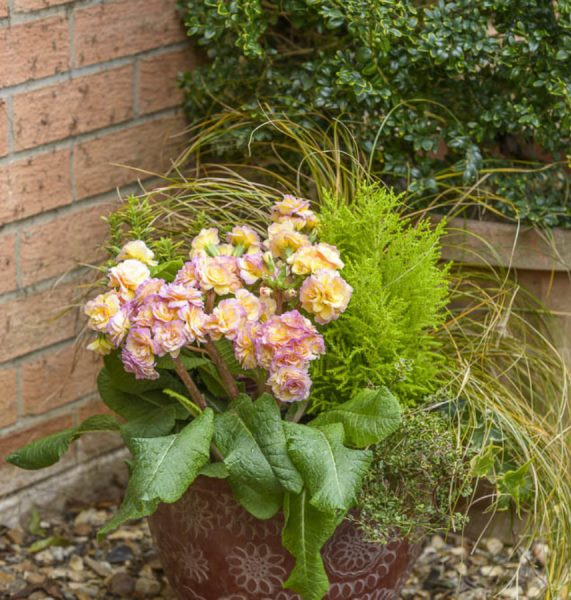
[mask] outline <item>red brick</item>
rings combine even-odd
[[[15,235],[0,235],[0,294],[13,290],[17,287],[16,276],[16,244]]]
[[[7,0],[0,0],[0,18],[4,18],[8,16],[8,11]]]
[[[178,115],[127,128],[127,129],[79,144],[74,152],[74,167],[77,197],[80,198],[104,192],[119,186],[145,178],[145,174],[119,165],[126,165],[162,175],[187,142],[186,136],[171,137],[184,129],[185,123],[183,116]]]
[[[0,304],[0,363],[28,353],[32,351],[73,337],[78,331],[80,324],[78,312],[70,307],[80,295],[78,284],[58,285],[54,288],[20,297]],[[62,314],[65,309],[71,309],[66,312]]]
[[[0,427],[5,427],[14,424],[17,419],[17,375],[15,367],[10,369],[4,369],[0,370],[0,388],[2,391],[0,395]]]
[[[48,222],[26,228],[20,234],[20,265],[21,283],[25,286],[66,272],[82,264],[94,264],[104,257],[101,245],[107,232],[107,225],[102,219],[112,208],[111,203],[105,203],[55,217]]]
[[[33,80],[52,75],[67,70],[69,66],[69,38],[67,20],[64,16],[56,16],[24,24],[14,25],[0,29],[0,55],[2,59],[2,69],[0,69],[0,88],[18,84],[28,80]]]
[[[73,79],[37,90],[16,95],[13,100],[15,145],[17,150],[33,147],[70,136],[105,127],[129,119],[132,114],[132,67],[128,65],[105,72]]]
[[[0,99],[0,157],[5,156],[8,152],[8,142],[7,138],[8,128],[8,121],[5,101]]]
[[[177,73],[192,70],[196,62],[191,49],[187,49],[174,51],[140,60],[139,70],[139,104],[141,113],[145,114],[180,105],[183,99],[183,93],[177,84]]]
[[[75,43],[76,63],[81,66],[97,63],[159,47],[185,39],[183,27],[176,9],[176,3],[171,0],[119,0],[75,10]]]
[[[46,211],[72,202],[70,182],[70,151],[66,150],[54,151],[17,161],[4,166],[0,166],[0,190],[2,190],[2,201],[0,205],[0,225]]]
[[[78,422],[81,422],[86,419],[94,415],[99,414],[114,414],[100,399],[96,399],[82,405],[78,410]],[[122,421],[121,417],[117,416],[118,421]]]
[[[14,4],[16,12],[29,12],[69,3],[75,0],[15,0]]]
[[[59,431],[73,426],[72,415],[64,415],[59,417],[42,422],[36,425],[13,433],[0,440],[0,457],[4,457],[26,444],[38,439]]]
[[[63,348],[46,354],[37,359],[23,364],[21,368],[23,405],[25,414],[39,414],[44,413],[54,408],[67,404],[96,391],[96,376],[102,365],[102,361],[99,356],[85,349],[83,345],[71,344]]]

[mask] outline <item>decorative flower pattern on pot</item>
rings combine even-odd
[[[281,541],[282,515],[263,521],[254,518],[235,502],[225,481],[199,478],[182,499],[174,504],[161,506],[150,519],[151,530],[156,541],[167,576],[180,600],[302,600],[297,593],[282,588],[293,566],[293,559],[283,547]],[[365,542],[353,522],[345,520],[321,552],[331,584],[329,592],[324,600],[396,600],[419,549],[398,538],[382,546]],[[186,533],[181,538],[181,529]]]

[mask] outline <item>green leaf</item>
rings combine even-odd
[[[44,468],[55,464],[69,448],[70,444],[82,434],[101,431],[115,431],[119,429],[119,425],[115,419],[108,415],[95,415],[85,420],[80,426],[61,431],[32,442],[17,450],[5,459],[9,462],[22,469],[34,470]]]
[[[159,278],[163,279],[168,282],[172,282],[176,275],[183,265],[182,259],[175,259],[151,268],[151,276],[155,278]]]
[[[209,359],[193,356],[188,356],[181,353],[179,356],[181,362],[184,366],[189,371],[210,363]],[[167,354],[167,355],[161,357],[157,357],[156,366],[158,369],[175,370],[175,366],[174,361],[171,356]]]
[[[230,474],[230,483],[235,493],[236,499],[252,514],[258,518],[265,519],[275,515],[281,506],[282,486],[264,450],[265,449],[271,454],[274,450],[267,438],[268,432],[273,430],[275,420],[268,410],[267,399],[255,407],[248,396],[241,395],[231,403],[227,411],[217,416],[215,423],[215,442],[224,457],[224,462]],[[267,418],[272,421],[263,434],[255,429],[263,418],[263,410],[268,412]],[[274,454],[272,460],[275,464],[276,458]]]
[[[113,415],[101,414],[99,415],[94,415],[83,421],[77,429],[77,434],[107,431],[119,431],[121,427]]]
[[[134,467],[130,483],[131,488],[143,502],[152,502],[157,499],[162,502],[171,503],[176,502],[184,493],[197,476],[201,468],[208,462],[210,455],[210,448],[213,432],[213,412],[208,407],[203,413],[184,428],[177,434],[154,438],[132,438],[128,444],[133,456]]]
[[[75,436],[75,427],[56,433],[35,441],[17,450],[6,458],[8,462],[20,468],[25,469],[32,470],[44,468],[54,464],[63,456],[68,449]]]
[[[321,600],[327,593],[329,589],[329,581],[321,558],[320,551],[323,546],[332,535],[343,517],[343,513],[328,513],[319,510],[309,502],[308,493],[304,490],[301,494],[286,494],[284,501],[284,510],[285,522],[282,537],[282,544],[296,560],[295,565],[288,579],[284,584],[284,588],[293,590],[301,595],[304,600]]]
[[[151,411],[121,426],[121,433],[124,439],[133,438],[148,438],[165,436],[172,432],[175,425],[176,415],[176,410],[174,406],[166,406]]]
[[[138,396],[120,390],[115,387],[108,369],[104,367],[100,372],[97,379],[97,385],[99,394],[105,404],[112,410],[128,421],[135,419],[144,415],[156,408],[156,406]]]
[[[348,510],[354,503],[356,495],[372,461],[372,452],[365,450],[355,450],[344,447],[344,426],[337,423],[317,428],[299,424],[284,422],[288,450],[293,462],[302,475],[306,487],[309,493],[311,504],[324,511]]]
[[[346,440],[349,445],[361,448],[378,443],[396,430],[401,420],[401,409],[398,401],[388,389],[383,387],[379,389],[365,389],[358,391],[352,399],[331,410],[318,415],[309,425],[317,427],[333,423],[342,423],[345,430]]]
[[[176,502],[187,490],[209,459],[211,442],[213,433],[213,412],[208,407],[203,413],[184,428],[180,433],[163,437],[147,438],[130,438],[129,447],[133,455],[132,472],[123,503],[118,512],[98,533],[98,538],[105,536],[125,521],[144,517],[154,512],[160,502],[171,503]]]
[[[516,507],[516,511],[519,517],[523,503],[529,500],[533,492],[533,482],[529,474],[530,463],[528,462],[517,469],[505,472],[498,481],[498,491],[505,496],[505,500],[512,499]],[[502,502],[503,508],[508,503]]]
[[[470,462],[471,474],[475,477],[486,477],[492,479],[495,475],[495,469],[496,459],[501,449],[500,447],[492,444],[489,444],[481,453],[473,457]]]
[[[201,470],[199,474],[203,476],[218,479],[225,479],[229,477],[229,473],[224,463],[218,462],[206,464]]]
[[[145,392],[156,390],[161,390],[167,387],[176,389],[178,380],[174,376],[167,372],[162,372],[159,378],[154,380],[140,379],[136,379],[134,375],[125,371],[120,357],[118,352],[112,352],[104,357],[104,364],[110,376],[112,387],[120,391],[130,394],[139,395]]]

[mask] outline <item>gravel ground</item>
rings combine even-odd
[[[96,543],[95,534],[98,527],[107,520],[115,507],[112,500],[102,500],[93,507],[70,503],[65,511],[46,519],[35,513],[26,529],[10,529],[0,526],[0,598],[38,600],[144,599],[157,600],[174,600],[174,595],[167,584],[145,521],[122,527],[101,544]],[[405,600],[438,599],[478,600],[497,597],[502,598],[534,599],[542,597],[542,567],[545,549],[538,543],[531,554],[518,552],[494,538],[482,540],[478,547],[457,536],[445,539],[435,535],[427,544],[401,596]]]

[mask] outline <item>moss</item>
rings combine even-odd
[[[456,510],[458,502],[462,497],[470,493],[471,489],[466,485],[469,463],[457,441],[449,421],[434,413],[419,412],[405,414],[402,424],[396,432],[374,448],[374,460],[357,502],[357,522],[368,540],[381,543],[396,532],[406,537],[413,538],[432,532],[461,528],[467,518]]]

